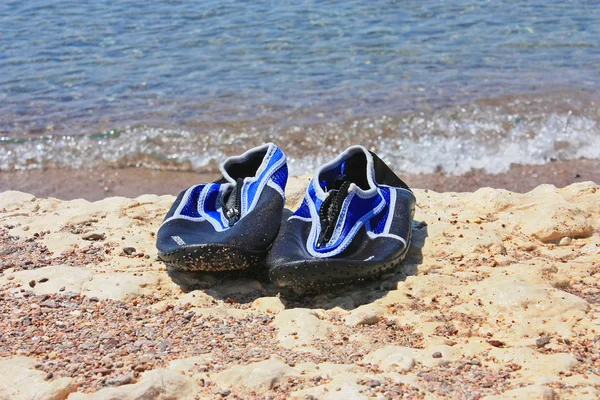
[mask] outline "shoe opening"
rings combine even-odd
[[[319,177],[319,182],[324,191],[328,191],[334,189],[339,189],[344,182],[348,182],[353,183],[363,190],[369,190],[370,187],[367,175],[367,158],[364,152],[360,151],[355,153],[337,165],[325,171],[322,171]]]
[[[234,180],[243,179],[247,177],[251,177],[255,176],[263,161],[268,149],[263,149],[249,155],[247,159],[229,163],[225,168],[230,177]]]

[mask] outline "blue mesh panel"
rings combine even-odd
[[[306,200],[305,198],[304,200],[299,208],[293,215],[298,216],[304,218],[310,218],[310,210]]]
[[[284,192],[286,190],[285,189],[288,177],[288,169],[287,164],[285,164],[275,172],[272,177],[273,182],[277,184]]]
[[[322,201],[317,197],[315,188],[313,184],[316,183],[312,180],[307,189],[307,194],[310,198],[315,206],[316,210],[319,210],[322,204]]]
[[[199,185],[192,190],[186,204],[182,209],[180,214],[184,216],[196,218],[200,217],[198,210],[198,199],[201,192],[205,185]]]
[[[222,222],[220,214],[217,210],[221,204],[218,204],[219,198],[219,192],[220,184],[212,184],[205,199],[203,206],[205,212],[219,223],[223,228],[224,226]]]
[[[388,205],[388,206],[383,209],[379,214],[372,218],[370,222],[372,231],[377,234],[381,234],[385,227],[387,220],[389,208],[390,196],[390,189],[386,188],[381,188],[382,195]]]
[[[336,248],[348,235],[355,223],[370,213],[372,213],[374,208],[379,204],[380,200],[379,196],[374,196],[368,199],[364,199],[357,196],[354,196],[347,210],[345,223],[342,230],[342,233],[336,242],[329,246],[322,247],[321,249],[315,249],[316,251],[324,253]],[[366,224],[366,221],[362,222]]]
[[[260,185],[260,182],[266,179],[268,179],[271,177],[266,176],[267,171],[277,162],[283,157],[284,157],[283,152],[278,148],[273,154],[269,161],[267,166],[258,179],[254,182],[248,185],[247,194],[247,203],[249,207],[253,201],[255,196],[258,189]]]

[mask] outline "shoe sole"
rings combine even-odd
[[[182,271],[204,271],[208,272],[217,271],[226,271],[245,270],[262,262],[266,255],[264,251],[253,252],[230,247],[215,245],[196,245],[192,246],[185,246],[169,252],[159,252],[158,258],[171,268]]]
[[[348,261],[332,259],[310,259],[269,268],[269,276],[271,281],[281,288],[296,290],[316,290],[355,283],[360,281],[376,279],[400,265],[405,258],[410,248],[410,240],[404,251],[398,256],[393,259],[378,263],[369,263],[365,261]]]

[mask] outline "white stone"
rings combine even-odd
[[[24,357],[15,357],[15,358],[0,360],[0,400],[61,400],[66,399],[68,395],[76,389],[75,382],[70,378],[60,378],[49,380],[45,380],[46,374],[42,371],[35,369],[36,361],[30,358]]]
[[[134,384],[123,385],[115,388],[105,388],[90,394],[77,393],[70,396],[68,400],[192,400],[195,396],[195,386],[192,379],[186,377],[175,371],[167,369],[158,369],[144,373],[142,379],[138,382]]]
[[[129,300],[144,294],[149,294],[154,292],[160,281],[158,275],[152,272],[144,272],[135,274],[129,273],[117,273],[97,274],[89,281],[84,283],[82,287],[82,294],[91,297],[96,297],[100,299]]]
[[[35,196],[30,194],[17,191],[6,191],[0,193],[0,210],[5,209],[8,211],[12,211],[25,203],[31,202],[35,200]]]
[[[409,372],[415,365],[415,361],[413,355],[413,349],[396,346],[387,346],[366,355],[363,359],[361,363],[375,365],[384,370],[393,370],[399,372]]]
[[[362,325],[370,325],[375,324],[380,321],[385,312],[385,308],[379,304],[374,303],[370,304],[364,305],[352,310],[345,318],[345,324],[352,327]]]
[[[214,379],[221,388],[226,389],[236,388],[237,389],[242,388],[248,390],[261,391],[263,392],[271,389],[288,377],[300,377],[299,373],[293,368],[284,363],[283,361],[275,359],[271,359],[242,366],[235,366],[224,371],[214,375]]]
[[[38,295],[43,294],[59,293],[61,288],[66,292],[80,293],[84,283],[92,279],[93,272],[88,269],[75,267],[70,267],[63,265],[49,266],[30,270],[18,271],[10,275],[13,282],[18,282]],[[6,283],[8,276],[0,278],[0,284]],[[35,285],[32,289],[29,285],[30,281],[35,281]],[[44,283],[39,281],[44,279]]]
[[[546,386],[538,385],[533,385],[520,388],[506,391],[499,395],[488,396],[484,397],[484,400],[511,400],[515,399],[522,400],[553,400],[557,399],[554,390]]]
[[[259,311],[269,313],[278,313],[281,311],[285,310],[285,305],[279,297],[262,297],[255,300],[252,304],[253,308],[255,308]]]
[[[299,348],[312,345],[316,339],[326,340],[329,332],[334,328],[332,324],[319,318],[318,313],[313,310],[298,308],[281,311],[275,318],[273,323],[279,330],[277,335],[277,339],[283,347],[292,348]]]

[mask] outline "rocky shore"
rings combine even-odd
[[[322,293],[279,293],[259,269],[249,274],[186,274],[170,272],[156,258],[154,235],[174,196],[143,195],[134,199],[114,197],[95,202],[83,200],[64,201],[11,191],[0,193],[0,399],[252,399],[366,399],[370,398],[459,399],[597,399],[600,393],[600,186],[584,181],[559,189],[546,184],[524,194],[486,188],[470,193],[438,193],[426,190],[415,190],[418,201],[412,247],[402,267],[376,281],[363,282]],[[293,208],[300,202],[308,178],[293,178],[288,185],[288,207]]]

